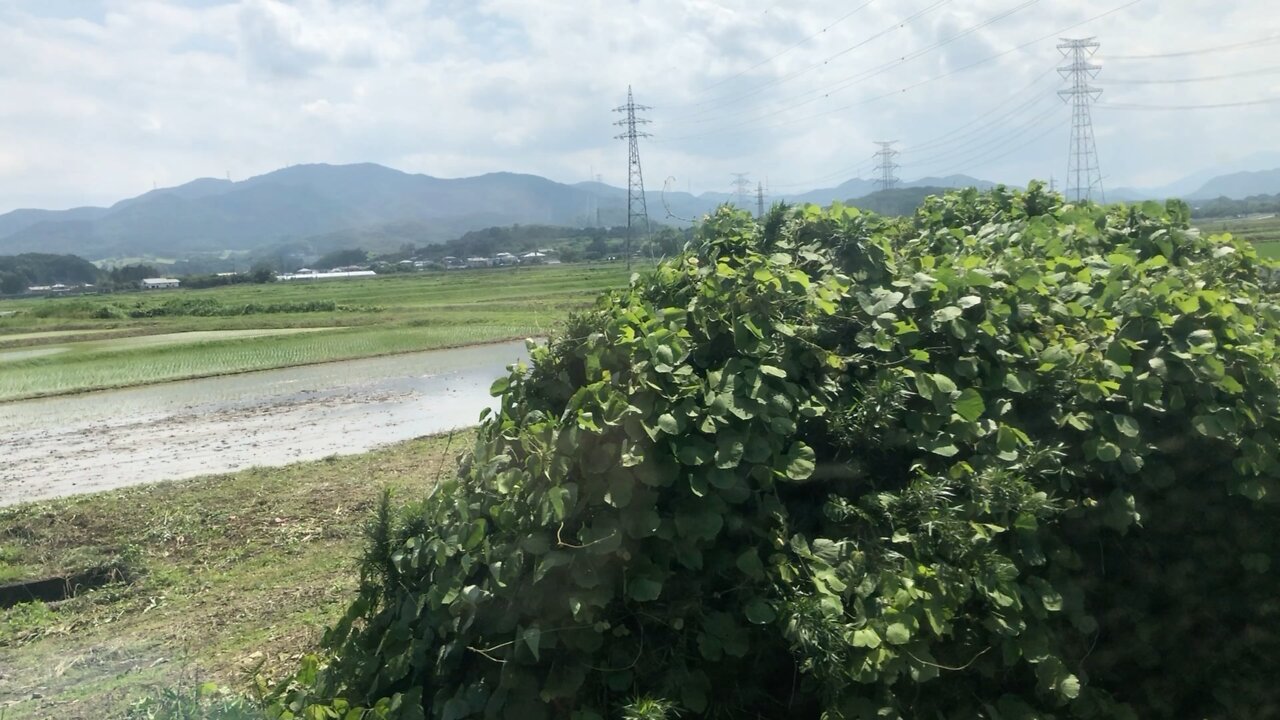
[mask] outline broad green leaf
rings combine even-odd
[[[1140,429],[1136,420],[1132,416],[1121,414],[1113,414],[1112,418],[1116,425],[1118,431],[1123,435],[1127,437],[1138,437]]]
[[[642,602],[646,602],[655,600],[660,596],[663,585],[662,581],[642,576],[630,578],[627,585],[627,594],[631,599]]]
[[[910,641],[910,631],[905,624],[896,622],[890,624],[886,629],[885,634],[885,638],[890,644],[899,645],[903,645]]]
[[[872,627],[866,627],[854,631],[851,642],[854,647],[861,647],[875,649],[881,645],[881,639],[878,633]]]
[[[744,610],[746,618],[753,624],[762,625],[773,622],[777,617],[775,612],[768,602],[760,598],[756,597],[749,601]]]
[[[812,448],[802,442],[796,442],[792,447],[787,456],[785,474],[790,480],[803,481],[811,477],[815,470],[816,456]]]
[[[973,388],[966,388],[953,403],[953,407],[957,414],[971,422],[978,420],[985,411],[986,407],[981,394]]]

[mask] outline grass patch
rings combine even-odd
[[[30,576],[41,576],[120,557],[129,563],[134,581],[109,585],[56,604],[28,603],[0,612],[0,712],[5,719],[117,717],[136,699],[204,681],[244,688],[246,672],[260,672],[270,678],[292,668],[351,599],[364,523],[384,487],[404,497],[425,492],[441,473],[452,471],[452,458],[470,444],[470,433],[414,440],[371,453],[155,485],[0,509],[0,545],[6,565]]]
[[[0,401],[44,396],[474,344],[545,334],[575,309],[586,307],[603,291],[626,284],[625,266],[615,265],[540,267],[410,275],[304,284],[280,283],[107,297],[32,299],[3,303],[17,314],[0,319],[0,347],[28,350],[57,346],[67,351],[48,354],[29,352],[4,359],[0,380]],[[221,315],[170,315],[163,308],[251,307],[287,308],[336,307],[344,310]],[[212,337],[207,333],[258,333],[288,329],[312,329],[306,336]],[[94,319],[98,309],[108,304],[127,317]]]

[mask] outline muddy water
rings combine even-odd
[[[487,390],[508,364],[528,357],[523,341],[275,370],[46,399],[0,403],[0,505],[91,492],[139,484],[366,451],[380,445],[476,424],[481,410],[495,404]]]

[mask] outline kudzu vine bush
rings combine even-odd
[[[385,505],[371,533],[359,597],[327,637],[324,663],[311,662],[274,700],[275,716],[598,720],[619,717],[816,718],[1208,718],[1276,716],[1280,629],[1277,339],[1280,313],[1267,282],[1268,268],[1248,245],[1191,232],[1184,204],[1103,207],[1070,203],[1034,184],[1028,191],[962,192],[928,200],[913,219],[885,219],[845,207],[777,209],[764,224],[725,208],[705,220],[689,250],[605,298],[492,388],[502,399],[455,476],[399,514]]]

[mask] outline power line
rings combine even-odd
[[[1100,20],[1134,6],[1144,0],[1130,0],[1103,12],[1008,49],[973,62],[886,93],[843,106],[775,124],[757,127],[734,126],[717,132],[704,133],[674,138],[670,141],[687,140],[729,134],[738,134],[752,130],[762,130],[783,128],[877,102],[892,97],[896,97],[915,89],[975,68],[1088,24]]]
[[[1280,35],[1273,35],[1249,41],[1193,50],[1157,54],[1135,55],[1110,55],[1104,56],[1108,61],[1115,60],[1143,60],[1182,57],[1248,48],[1276,42],[1280,42]]]
[[[793,187],[810,186],[816,183],[830,180],[838,177],[847,176],[852,173],[855,177],[859,177],[864,171],[868,171],[875,166],[875,156],[873,155],[868,158],[857,165],[803,181],[780,184],[775,183],[774,187]]]
[[[1180,84],[1206,82],[1228,79],[1274,74],[1280,72],[1280,66],[1272,66],[1272,67],[1249,70],[1233,73],[1208,76],[1201,76],[1185,78],[1163,79],[1108,79],[1108,85],[1135,85],[1158,84]]]
[[[772,62],[780,57],[805,44],[856,14],[872,4],[875,0],[868,0],[864,3],[838,18],[820,30],[806,37],[798,42],[752,66],[720,80],[704,88],[703,92],[742,76]],[[705,103],[698,103],[693,106],[701,105]]]
[[[913,21],[954,0],[935,0],[935,2],[922,10],[916,12],[857,43],[846,48],[818,62],[786,75],[760,84],[737,96],[731,95],[694,104],[693,107],[714,103],[725,105],[731,105],[754,96],[766,89],[827,65],[833,60],[862,47],[884,36],[902,28]],[[703,112],[695,112],[691,117],[703,114]],[[678,118],[676,122],[683,120]]]
[[[904,152],[908,154],[913,152],[951,143],[957,137],[962,137],[988,131],[991,125],[1016,114],[1027,107],[1042,101],[1049,96],[1041,94],[1033,95],[1031,99],[1017,106],[1008,112],[993,118],[988,118],[993,112],[1034,87],[1046,77],[1050,76],[1057,68],[1050,66],[1038,75],[1025,87],[1009,96],[993,107],[986,113],[981,114],[948,132],[915,145],[909,145]],[[962,132],[975,125],[987,121],[983,126],[967,132]]]
[[[1043,0],[1025,0],[1021,4],[961,30],[950,36],[888,62],[845,78],[833,86],[807,91],[778,102],[778,109],[746,120],[741,124],[746,124],[761,121],[832,96],[854,85],[882,74],[905,63],[923,56],[1004,19]],[[692,122],[709,122],[715,119],[703,119]],[[807,96],[813,96],[806,100],[800,101]]]
[[[1054,106],[1029,120],[1026,124],[1011,132],[994,136],[983,141],[974,143],[968,143],[946,150],[939,154],[930,156],[923,160],[907,163],[906,166],[914,168],[923,167],[932,168],[957,156],[972,156],[977,149],[979,156],[989,149],[993,149],[1023,135],[1027,132],[1039,126],[1053,115],[1061,112],[1060,107]]]
[[[649,133],[637,130],[637,125],[649,124],[650,120],[637,117],[637,111],[651,110],[649,106],[636,104],[629,85],[626,104],[613,109],[614,112],[625,113],[625,118],[613,124],[624,127],[625,131],[614,138],[627,140],[629,149],[628,174],[628,219],[625,251],[627,271],[631,269],[632,241],[636,228],[643,227],[646,238],[649,233],[649,223],[642,171],[638,147],[638,137],[650,137]]]
[[[1256,106],[1276,103],[1280,103],[1280,97],[1270,97],[1256,100],[1194,105],[1154,105],[1119,103],[1098,103],[1094,106],[1105,109],[1114,110],[1153,111],[1214,109]]]
[[[962,170],[971,170],[987,166],[999,160],[1019,152],[1042,139],[1066,126],[1069,119],[1064,117],[1060,122],[1056,123],[1049,127],[1045,131],[1030,138],[1026,141],[1010,148],[1001,153],[982,160],[968,160],[963,164],[952,165],[956,169],[952,172],[958,172]]]
[[[1070,82],[1070,87],[1059,91],[1060,96],[1072,103],[1072,129],[1067,172],[1067,199],[1076,201],[1092,200],[1095,187],[1104,203],[1105,199],[1091,118],[1090,106],[1101,94],[1101,90],[1091,85],[1090,81],[1096,77],[1101,67],[1090,60],[1101,46],[1094,37],[1078,39],[1064,39],[1057,47],[1071,63],[1058,69],[1061,75]]]

